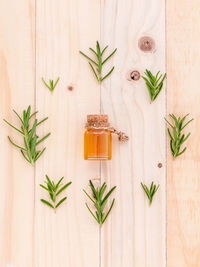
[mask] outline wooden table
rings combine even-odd
[[[200,98],[200,76],[199,72],[200,52],[200,2],[193,0],[140,0],[35,0],[6,1],[0,0],[0,7],[0,147],[1,192],[0,197],[0,267],[186,267],[200,267],[200,162],[200,130],[199,108]],[[49,115],[49,120],[37,131],[41,136],[51,130],[51,137],[44,142],[48,149],[34,167],[25,162],[19,151],[9,144],[6,135],[15,136],[16,141],[20,143],[20,137],[3,122],[3,118],[16,122],[12,108],[20,112],[30,104],[33,110],[39,110],[38,119]],[[120,144],[115,137],[113,143],[113,159],[109,162],[100,162],[83,161],[83,137],[86,115],[100,112],[108,114],[110,122],[117,128],[128,133],[130,137],[129,143]],[[106,181],[110,187],[116,185],[117,189],[113,195],[116,199],[116,205],[104,226],[100,229],[85,207],[86,198],[82,189],[87,189],[89,178],[97,184]],[[190,113],[196,120],[186,129],[193,134],[187,142],[187,152],[175,160],[171,157],[164,118],[169,112],[180,116]],[[106,64],[106,69],[115,64],[114,73],[99,86],[96,81],[85,59],[79,54],[79,50],[86,52],[89,47],[94,47],[97,39],[102,46],[109,45],[108,52],[117,47],[117,54]],[[73,181],[72,186],[67,191],[68,201],[60,207],[56,214],[40,202],[40,198],[47,196],[39,186],[45,178],[45,173],[55,180],[65,176],[65,181]],[[150,105],[148,92],[143,80],[134,81],[130,80],[130,71],[137,70],[143,75],[146,68],[154,73],[159,70],[163,73],[167,71],[167,83],[155,102]],[[140,181],[150,184],[152,180],[161,185],[150,208],[140,185]],[[138,48],[138,40],[144,36],[149,36],[155,40],[155,52],[146,54]],[[53,95],[44,86],[40,78],[56,79],[59,75],[60,80]],[[162,163],[162,167],[158,168],[158,163]]]

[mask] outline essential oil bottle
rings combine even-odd
[[[112,154],[112,133],[109,126],[108,119],[108,115],[102,114],[95,114],[91,115],[87,116],[86,130],[84,136],[84,159],[87,160],[111,160]]]

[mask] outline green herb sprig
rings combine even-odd
[[[57,204],[57,196],[58,196],[70,185],[71,185],[72,182],[70,182],[64,185],[61,183],[64,178],[63,176],[55,185],[54,181],[51,181],[48,176],[47,174],[46,177],[46,182],[45,180],[46,186],[45,186],[41,184],[39,185],[48,192],[52,203],[44,199],[41,199],[41,203],[42,202],[46,205],[53,209],[56,213],[56,209],[68,198],[66,197],[62,198]]]
[[[158,189],[160,185],[155,186],[157,185],[153,183],[155,182],[152,182],[150,188],[149,188],[144,184],[141,182],[141,185],[148,198],[149,202],[150,207],[151,206],[153,199],[154,196]]]
[[[45,81],[43,77],[42,76],[42,80],[45,85],[50,91],[52,94],[54,90],[58,83],[60,79],[60,78],[59,76],[54,84],[54,81],[50,79],[49,82],[49,86]]]
[[[96,209],[95,214],[92,212],[87,203],[85,203],[86,206],[89,211],[94,218],[98,223],[101,227],[102,226],[104,222],[105,222],[113,207],[115,200],[116,199],[113,199],[110,207],[107,213],[104,212],[105,207],[107,203],[109,197],[115,189],[117,187],[115,186],[104,196],[105,191],[107,187],[106,183],[104,182],[102,186],[99,188],[98,186],[95,190],[95,188],[91,180],[88,182],[91,184],[89,184],[93,194],[93,197],[89,197],[91,196],[84,190],[83,190],[84,192],[91,201]]]
[[[188,133],[185,137],[185,134],[182,134],[182,130],[191,122],[194,120],[193,118],[187,122],[188,123],[183,124],[186,118],[189,114],[188,114],[181,118],[182,117],[178,117],[178,118],[173,114],[169,114],[169,116],[173,119],[174,123],[174,125],[173,125],[166,119],[165,119],[168,125],[172,128],[172,133],[168,127],[168,132],[170,139],[170,147],[173,157],[175,158],[179,156],[185,152],[187,148],[185,147],[181,152],[180,150],[183,143],[188,139],[191,134],[192,133]]]
[[[44,120],[38,121],[36,118],[30,127],[30,122],[33,117],[37,114],[37,111],[32,114],[31,113],[31,106],[28,106],[27,110],[23,110],[23,114],[22,118],[15,110],[13,110],[16,115],[17,116],[21,123],[21,128],[19,129],[4,119],[5,122],[23,136],[24,143],[24,147],[21,146],[12,141],[10,137],[8,135],[9,142],[15,146],[15,147],[19,148],[23,156],[30,164],[34,165],[37,160],[41,157],[46,148],[44,148],[41,150],[36,150],[37,146],[47,138],[51,135],[49,133],[40,139],[39,140],[39,136],[36,133],[36,128],[41,124],[49,118],[47,117],[43,119]]]
[[[145,76],[146,74],[146,77],[144,76],[141,77],[145,80],[147,86],[150,97],[151,103],[156,99],[158,95],[161,91],[163,87],[163,83],[166,77],[166,72],[163,77],[163,74],[160,74],[159,76],[160,71],[157,72],[156,76],[153,75],[150,71],[146,69]]]
[[[98,82],[99,83],[100,83],[104,80],[113,72],[114,68],[114,65],[111,69],[106,75],[102,77],[102,68],[105,63],[114,55],[117,50],[117,48],[107,57],[103,60],[103,58],[102,58],[104,53],[108,47],[109,46],[107,46],[103,48],[105,49],[101,50],[98,40],[96,43],[96,52],[94,49],[90,48],[89,48],[94,54],[97,60],[97,63],[96,61],[92,59],[81,51],[79,51],[83,56],[89,60],[89,62],[88,62]]]

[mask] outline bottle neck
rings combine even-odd
[[[109,123],[101,123],[103,122],[99,123],[93,122],[95,123],[91,122],[87,122],[89,123],[86,123],[85,127],[88,129],[107,129],[111,126],[110,125]]]
[[[100,122],[102,123],[91,122],[87,122],[85,126],[87,129],[88,130],[108,130],[112,133],[118,135],[118,140],[122,142],[130,140],[129,139],[129,137],[123,132],[117,130],[113,127],[110,127],[110,124],[106,122],[107,123],[104,123]]]

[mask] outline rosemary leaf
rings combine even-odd
[[[57,196],[68,187],[71,183],[70,181],[69,183],[63,186],[56,194],[56,196]]]
[[[182,117],[178,117],[178,118],[173,114],[169,114],[169,115],[172,119],[174,123],[173,124],[171,123],[166,119],[165,120],[172,130],[172,133],[168,127],[168,130],[167,128],[170,139],[170,147],[173,157],[175,158],[181,155],[186,151],[186,147],[181,151],[180,152],[182,144],[188,139],[191,134],[189,132],[185,138],[185,134],[182,134],[182,130],[191,122],[195,119],[191,118],[187,123],[183,124],[186,118],[189,114],[188,114],[181,118]]]
[[[100,83],[108,77],[113,72],[114,68],[113,66],[110,71],[104,76],[102,76],[102,66],[114,55],[117,50],[117,48],[104,60],[103,61],[102,57],[105,51],[108,47],[107,45],[101,52],[101,49],[98,40],[96,43],[96,52],[94,49],[90,48],[88,49],[93,52],[95,56],[97,61],[94,60],[81,51],[79,51],[81,55],[82,55],[87,59],[90,61],[88,62],[94,74],[96,79],[97,79],[98,83]]]
[[[97,80],[99,79],[97,74],[94,68],[90,62],[88,62]]]
[[[54,90],[58,83],[60,79],[60,78],[59,76],[54,84],[54,81],[50,79],[49,82],[49,86],[45,81],[43,77],[42,76],[42,80],[45,85],[51,92],[52,94]]]
[[[31,162],[30,161],[25,155],[23,151],[24,150],[20,150],[22,154],[26,161],[27,160],[30,164]]]
[[[157,185],[153,183],[155,182],[152,182],[149,189],[145,184],[144,185],[141,181],[141,185],[148,198],[149,202],[150,207],[151,206],[153,199],[154,196],[158,189],[160,185],[155,186]]]
[[[84,192],[93,203],[95,204],[95,202],[83,188],[83,190]]]
[[[54,209],[54,206],[50,203],[47,201],[43,199],[41,199],[41,203],[42,202],[50,207]]]
[[[101,81],[105,80],[113,71],[114,69],[114,65],[111,70],[103,77]]]
[[[13,109],[13,111],[19,119],[22,124],[23,124],[23,121],[18,113]]]
[[[8,135],[8,139],[10,142],[12,144],[16,147],[24,151],[26,151],[26,149],[14,143]]]
[[[94,64],[97,66],[99,65],[95,62],[95,61],[90,58],[85,54],[83,52],[79,51],[80,53],[81,54],[89,60]]]
[[[164,75],[162,74],[161,73],[159,77],[160,70],[157,73],[155,77],[150,71],[146,69],[145,76],[146,74],[146,77],[144,76],[141,77],[145,80],[146,84],[150,97],[151,103],[156,99],[158,95],[161,91],[163,87],[163,83],[166,77],[166,72]]]
[[[52,192],[48,189],[48,188],[41,184],[40,185],[41,187],[50,193]]]
[[[106,61],[112,57],[117,50],[117,48],[102,62],[102,65],[106,63]]]
[[[64,178],[64,175],[58,182],[56,185],[56,188],[57,190],[60,184]]]
[[[21,131],[17,128],[8,122],[7,120],[3,119],[7,124],[17,131],[23,135],[23,132]]]
[[[46,149],[46,146],[45,149],[44,147],[42,151],[38,151],[38,153],[36,153],[35,160],[35,161],[38,160]]]
[[[98,223],[99,223],[99,220],[98,219],[93,213],[89,207],[87,203],[85,203],[86,206],[91,214]],[[98,217],[98,214],[97,215]]]
[[[93,198],[84,190],[83,190],[86,195],[92,202],[95,208],[95,214],[92,212],[87,203],[85,203],[86,206],[89,211],[94,218],[99,224],[101,226],[102,226],[104,222],[105,222],[113,207],[115,200],[114,198],[112,201],[112,203],[106,215],[105,214],[104,210],[108,199],[109,197],[115,189],[117,187],[115,186],[107,193],[105,197],[104,196],[105,191],[107,186],[106,183],[102,183],[104,184],[99,188],[95,188],[91,180],[90,179],[89,184],[93,194]]]
[[[55,208],[57,208],[68,198],[66,197],[65,197],[59,201]]]
[[[62,198],[61,200],[57,202],[57,196],[67,188],[73,182],[70,182],[64,185],[61,184],[61,182],[64,178],[63,176],[55,185],[54,181],[51,181],[47,174],[46,176],[46,181],[45,182],[47,186],[47,187],[41,184],[40,183],[40,187],[46,190],[49,194],[49,196],[51,200],[53,203],[48,202],[47,200],[41,199],[42,202],[47,205],[54,209],[55,213],[56,211],[56,209],[68,198],[66,197]]]
[[[46,135],[37,142],[36,145],[40,144],[42,142],[49,137],[51,133],[49,133]]]
[[[38,126],[48,119],[48,117],[45,118],[41,120],[41,121],[37,123],[37,127]]]
[[[42,142],[48,137],[49,137],[50,133],[49,133],[41,139],[38,142],[38,137],[36,133],[36,130],[37,126],[44,122],[47,118],[41,120],[39,124],[36,118],[33,122],[32,127],[30,126],[31,122],[32,117],[33,119],[33,114],[35,115],[38,112],[35,112],[31,115],[31,106],[28,106],[27,110],[23,110],[23,114],[22,118],[17,112],[13,110],[16,115],[19,119],[22,125],[21,126],[21,130],[20,130],[4,119],[5,122],[10,126],[16,130],[21,134],[23,135],[24,144],[24,148],[20,145],[15,144],[11,139],[9,136],[8,138],[11,144],[20,149],[21,152],[23,156],[30,164],[34,165],[38,158],[42,155],[45,150],[45,148],[44,147],[42,151],[37,151],[37,145],[38,145]]]
[[[112,203],[104,219],[103,218],[103,223],[104,223],[111,211],[113,207],[115,200],[116,199],[113,199]]]
[[[108,47],[108,45],[102,50],[101,55],[102,56],[103,55],[105,51]]]

